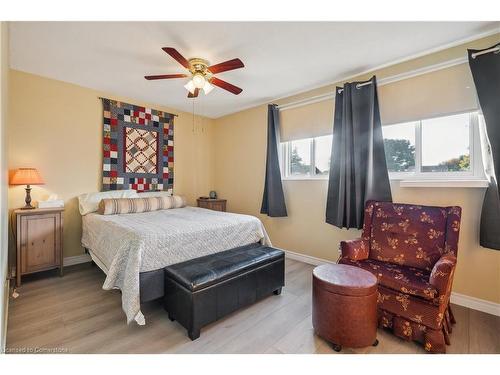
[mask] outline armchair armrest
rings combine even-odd
[[[353,260],[357,260],[368,259],[369,253],[369,244],[367,240],[360,238],[359,239],[349,240],[340,242],[341,257]]]
[[[456,257],[451,253],[442,256],[435,264],[431,272],[429,280],[430,284],[435,287],[438,292],[440,297],[448,295],[451,291],[451,289],[456,262]]]

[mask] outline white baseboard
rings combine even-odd
[[[63,261],[63,265],[66,266],[70,266],[83,263],[89,262],[92,260],[89,254],[83,254],[81,255],[69,257],[65,257]]]
[[[287,250],[281,249],[285,252],[285,256],[290,259],[296,260],[307,264],[316,265],[316,266],[321,264],[328,263],[336,263],[335,261],[329,260],[324,259],[311,256],[298,253]]]
[[[477,298],[454,292],[452,292],[451,297],[451,302],[458,305],[470,308],[471,309],[481,311],[493,315],[500,316],[500,304]]]
[[[463,306],[475,310],[498,316],[500,316],[500,304],[454,292],[452,292],[451,297],[451,302],[457,305]],[[314,257],[286,250],[283,250],[287,258],[299,261],[305,263],[313,265],[318,265],[328,263],[336,263],[335,261]]]

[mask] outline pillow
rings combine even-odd
[[[184,198],[180,196],[171,196],[169,197],[158,197],[136,198],[107,198],[100,201],[98,212],[103,215],[138,213],[167,209],[184,207],[186,203]]]
[[[89,213],[97,211],[100,201],[105,198],[128,198],[137,197],[137,192],[134,190],[114,190],[112,191],[100,192],[81,194],[83,195],[78,196],[80,214],[83,216]]]
[[[172,193],[168,191],[147,191],[143,192],[139,192],[137,196],[141,198],[146,197],[168,197],[172,196]]]

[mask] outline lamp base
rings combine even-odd
[[[33,209],[37,208],[33,206],[31,204],[30,206],[26,206],[19,208],[22,210],[27,210]]]
[[[24,210],[35,209],[35,207],[31,205],[31,194],[30,196],[31,189],[30,185],[26,185],[28,186],[25,188],[26,193],[25,202],[25,206],[20,209]]]

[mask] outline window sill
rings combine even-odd
[[[488,187],[488,180],[484,179],[471,179],[467,180],[463,179],[437,179],[433,180],[403,179],[391,178],[390,181],[394,183],[399,183],[399,187],[410,188],[419,188],[423,187],[430,188],[484,188]],[[328,181],[328,176],[314,177],[305,176],[301,177],[282,177],[282,181]]]
[[[282,177],[282,181],[328,181],[328,176],[315,177],[305,176],[303,177]]]
[[[482,179],[459,180],[447,179],[440,179],[438,180],[399,180],[399,186],[408,188],[417,187],[427,187],[438,188],[442,187],[446,188],[450,187],[465,188],[484,188],[488,187],[488,180]]]

